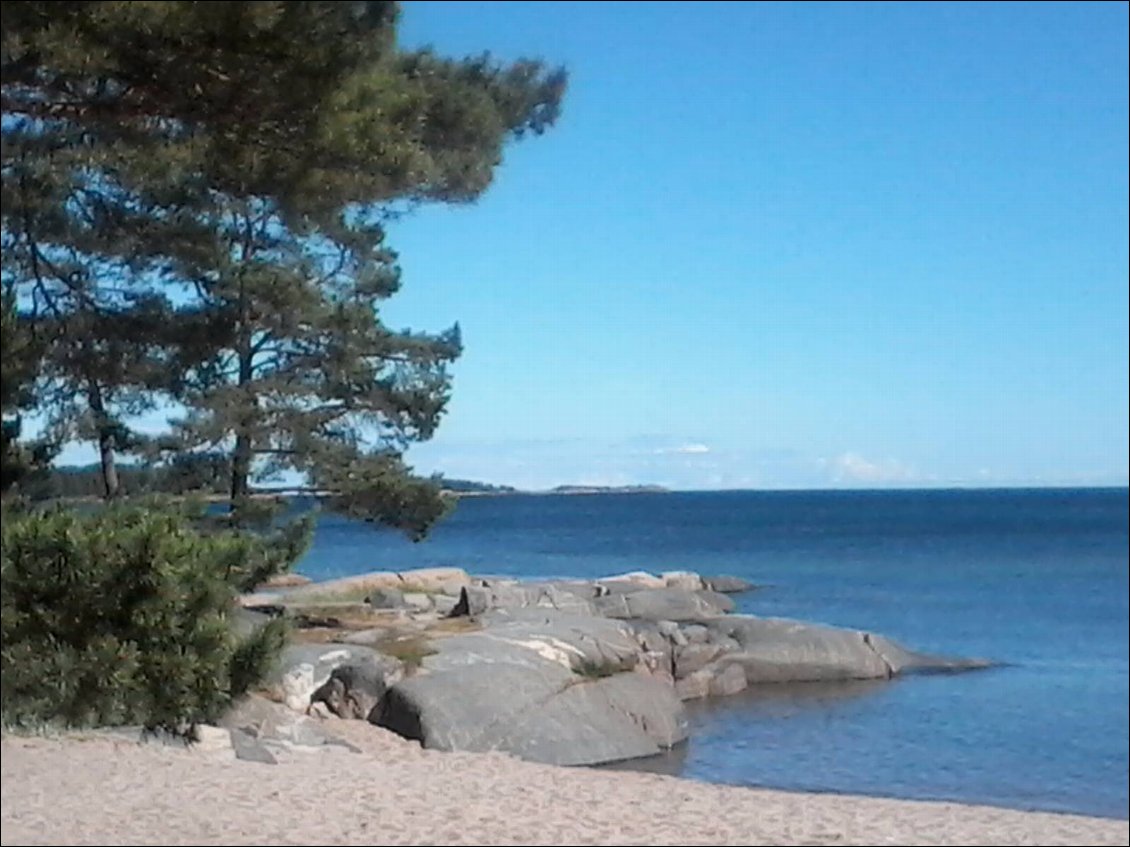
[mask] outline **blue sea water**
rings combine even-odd
[[[573,496],[467,497],[426,542],[414,545],[394,533],[329,515],[321,517],[313,546],[298,570],[319,579],[376,570],[455,564],[473,573],[535,577],[593,577],[639,569],[654,571],[681,569],[746,577],[765,588],[738,597],[740,612],[805,619],[881,632],[919,650],[993,659],[1003,666],[978,673],[910,677],[887,683],[795,686],[765,689],[690,706],[692,740],[682,749],[643,765],[706,781],[793,789],[960,801],[1127,818],[1128,812],[1128,522],[1130,492],[1124,489],[867,492],[722,492]]]

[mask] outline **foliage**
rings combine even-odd
[[[273,621],[250,636],[236,636],[230,619],[235,594],[258,574],[269,557],[248,534],[198,533],[185,515],[174,510],[115,506],[84,515],[65,510],[4,515],[0,545],[2,697],[3,722],[8,725],[53,724],[75,726],[135,724],[181,732],[199,722],[214,720],[236,698],[263,679],[285,641],[284,623]]]
[[[0,406],[4,417],[0,423],[0,494],[7,495],[13,491],[34,488],[43,478],[48,464],[54,453],[53,446],[43,440],[29,446],[20,444],[19,439],[22,427],[20,412],[34,405],[34,397],[31,388],[41,353],[24,325],[19,320],[13,291],[5,286],[0,304]]]

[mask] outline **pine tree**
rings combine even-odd
[[[378,305],[400,285],[396,256],[385,244],[385,223],[422,202],[471,202],[488,187],[507,140],[550,128],[558,116],[565,75],[530,60],[502,65],[485,56],[457,61],[396,47],[397,4],[380,2],[100,3],[14,2],[4,6],[4,134],[20,123],[27,144],[53,134],[69,139],[64,147],[86,157],[77,172],[119,223],[82,255],[125,257],[134,285],[176,292],[178,313],[164,339],[169,390],[188,410],[177,426],[184,449],[222,448],[230,452],[233,510],[245,510],[253,477],[287,469],[304,472],[314,486],[331,490],[335,507],[401,527],[418,537],[444,509],[437,485],[411,476],[401,457],[408,444],[432,436],[451,389],[447,367],[460,351],[458,327],[436,334],[395,331],[381,323]]]

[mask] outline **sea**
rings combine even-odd
[[[414,544],[393,531],[328,514],[320,516],[312,547],[297,570],[317,580],[376,570],[451,565],[471,572],[527,578],[598,577],[634,570],[687,570],[744,577],[760,588],[736,597],[740,613],[801,619],[879,632],[917,650],[994,660],[996,668],[963,674],[911,676],[888,682],[766,686],[731,697],[688,704],[692,739],[669,754],[629,765],[711,782],[795,790],[953,801],[1121,818],[1128,818],[1128,489],[710,492],[466,497],[426,541]]]

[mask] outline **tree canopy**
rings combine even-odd
[[[398,3],[374,2],[9,2],[2,22],[2,190],[3,286],[16,317],[3,327],[33,339],[39,366],[24,370],[21,394],[48,422],[56,440],[87,439],[99,448],[105,496],[117,496],[116,452],[141,451],[154,461],[223,453],[233,516],[247,509],[252,481],[285,471],[301,472],[341,510],[422,535],[445,509],[436,482],[415,477],[402,459],[409,444],[432,436],[444,412],[451,388],[449,367],[462,350],[459,328],[419,333],[390,327],[381,320],[380,306],[402,284],[398,257],[387,242],[387,222],[424,202],[473,202],[489,185],[507,142],[548,130],[558,118],[566,81],[564,72],[530,59],[501,63],[487,55],[454,59],[397,45]],[[177,411],[167,433],[143,439],[129,427],[141,411],[167,407]]]

